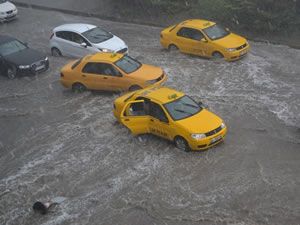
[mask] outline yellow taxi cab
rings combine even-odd
[[[127,90],[132,91],[147,87],[147,86],[159,84],[163,83],[167,78],[163,70],[159,67],[143,64],[128,55],[106,52],[102,52],[91,55],[88,55],[76,61],[70,62],[61,69],[61,75],[60,80],[63,86],[67,88],[72,88],[73,91],[78,92],[82,92],[87,89],[92,90],[126,91]]]
[[[160,39],[161,45],[165,48],[171,50],[178,50],[184,53],[196,55],[208,58],[224,58],[228,61],[233,61],[238,59],[244,56],[249,52],[250,46],[246,39],[234,33],[230,32],[228,28],[225,29],[221,26],[213,22],[205,20],[195,19],[187,20],[176,25],[168,27],[161,32]]]
[[[114,115],[120,123],[124,125],[131,131],[133,135],[137,135],[149,133],[156,135],[174,142],[177,148],[185,151],[196,150],[203,150],[213,146],[223,141],[227,132],[227,128],[222,119],[205,108],[202,103],[196,103],[193,99],[181,92],[165,87],[158,85],[126,94],[118,98],[114,102]]]

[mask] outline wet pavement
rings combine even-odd
[[[300,51],[284,46],[253,43],[251,53],[243,59],[232,63],[208,60],[163,50],[159,43],[159,28],[106,21],[93,18],[80,17],[54,12],[20,8],[19,20],[0,25],[0,32],[14,36],[49,55],[51,67],[47,72],[36,76],[20,78],[12,81],[0,76],[0,224],[12,225],[17,224],[31,225],[40,224],[90,224],[170,225],[219,224],[246,225],[262,224],[279,225],[285,224],[300,225],[300,165]],[[120,93],[90,92],[76,95],[59,84],[59,69],[72,58],[53,58],[49,54],[48,43],[53,26],[72,22],[86,22],[101,26],[111,31],[126,41],[131,55],[143,62],[163,67],[169,77],[166,85],[183,91],[208,105],[212,111],[223,118],[229,129],[225,142],[207,151],[190,153],[181,152],[170,142],[148,135],[146,141],[141,142],[115,121],[112,112],[112,102]],[[35,215],[30,208],[36,200],[46,201],[59,196],[64,197],[64,201],[46,216]]]

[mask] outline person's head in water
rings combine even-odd
[[[44,203],[37,201],[39,202],[35,202],[33,206],[33,210],[36,212],[41,213],[39,214],[45,215],[47,212],[49,207],[47,203],[46,204],[42,204]]]

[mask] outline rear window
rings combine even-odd
[[[70,67],[73,69],[74,69],[81,63],[82,59],[82,58],[78,60]]]

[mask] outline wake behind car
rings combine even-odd
[[[69,88],[76,92],[81,92],[87,89],[92,90],[124,91],[132,91],[152,85],[162,84],[167,78],[167,77],[163,70],[159,67],[143,64],[127,55],[115,53],[96,53],[92,55],[88,55],[78,60],[71,62],[63,67],[61,70],[61,82],[64,87]]]
[[[48,59],[45,54],[30,48],[25,44],[18,40],[12,37],[8,36],[0,35],[0,74],[8,77],[9,79],[13,79],[17,76],[22,75],[33,75],[45,71],[49,68],[49,63]]]
[[[196,150],[203,150],[211,147],[223,141],[228,129],[221,118],[206,109],[202,103],[197,103],[191,98],[183,93],[166,87],[158,86],[154,86],[144,89],[129,93],[116,99],[114,103],[114,108],[113,112],[118,121],[124,125],[135,135],[150,133],[174,142],[177,148],[185,151]]]
[[[176,25],[167,28],[162,31],[160,37],[160,41],[162,46],[167,49],[172,50],[178,50],[184,53],[196,55],[208,58],[224,58],[228,61],[233,61],[238,59],[244,56],[249,52],[250,46],[246,39],[240,36],[229,31],[229,29],[225,29],[220,25],[210,21],[197,19],[187,20]]]
[[[15,5],[9,1],[5,0],[0,0],[0,22],[4,22],[12,20],[16,18],[18,11]]]
[[[120,53],[128,53],[128,48],[124,41],[118,37],[107,31],[102,28],[98,27],[94,25],[77,23],[79,24],[65,24],[54,28],[50,40],[50,46],[51,52],[53,56],[61,56],[82,57],[88,54],[91,54],[99,52],[108,52],[110,51]]]

